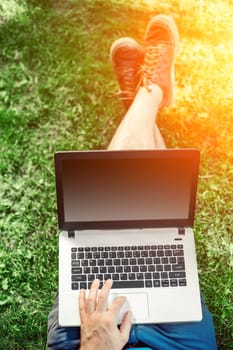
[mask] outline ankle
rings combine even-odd
[[[152,98],[155,104],[159,106],[161,103],[163,99],[163,92],[162,88],[158,85],[153,83],[151,83],[146,87],[144,86],[139,89],[143,90],[143,94],[146,94],[144,95],[149,97],[147,98]]]
[[[154,124],[155,118],[155,117],[163,99],[163,92],[161,88],[157,85],[155,84],[151,84],[150,87],[150,91],[148,91],[148,88],[144,87],[145,86],[140,87],[134,100],[130,107],[128,117],[133,117],[134,120],[139,120],[145,122],[147,119],[147,123],[150,119]]]

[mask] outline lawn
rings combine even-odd
[[[0,350],[24,350],[45,349],[47,317],[57,291],[58,235],[54,176],[53,153],[58,150],[105,149],[125,111],[115,95],[118,88],[109,59],[109,48],[112,41],[121,36],[132,36],[142,44],[144,32],[149,19],[158,13],[173,14],[181,35],[180,49],[176,62],[177,99],[173,107],[162,110],[158,122],[168,147],[198,147],[201,151],[201,160],[195,224],[195,232],[201,288],[214,319],[219,350],[233,350],[233,304],[232,300],[233,280],[233,109],[233,27],[232,23],[233,5],[231,0],[171,0],[157,1],[143,0],[40,0],[2,0],[0,6],[0,206]]]

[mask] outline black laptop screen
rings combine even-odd
[[[181,153],[174,151],[174,156],[168,151],[148,152],[148,156],[144,156],[144,152],[137,152],[137,156],[130,156],[130,152],[113,152],[111,158],[111,152],[105,156],[98,157],[98,152],[90,152],[86,158],[84,153],[79,157],[74,154],[60,159],[58,181],[58,195],[60,222],[63,226],[67,223],[87,223],[106,223],[124,222],[133,223],[157,222],[162,226],[169,226],[166,222],[170,223],[175,222],[193,220],[193,216],[195,200],[197,171],[197,162],[191,151]],[[109,152],[99,152],[104,155]]]

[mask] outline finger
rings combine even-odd
[[[130,311],[126,312],[122,320],[120,327],[120,332],[123,343],[124,346],[127,342],[129,338],[130,331],[132,323],[132,313],[133,312]]]
[[[83,289],[80,290],[79,299],[79,310],[81,323],[83,323],[86,316],[86,291]]]
[[[99,285],[100,281],[97,279],[95,280],[94,280],[91,286],[88,297],[86,301],[86,309],[88,314],[90,315],[94,312],[96,308],[96,304],[98,292]]]
[[[126,300],[126,297],[122,296],[120,296],[115,299],[114,300],[110,306],[109,309],[109,313],[110,311],[117,322],[117,320],[118,316],[121,308],[124,304]]]
[[[106,311],[108,306],[108,298],[110,290],[112,286],[112,280],[108,279],[104,284],[99,294],[98,298],[97,307],[96,305],[96,310],[100,312]]]

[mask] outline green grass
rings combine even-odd
[[[233,66],[232,24],[233,6],[231,1],[193,1],[177,0],[160,2],[137,0],[66,0],[49,1],[3,0],[0,6],[0,159],[0,235],[1,239],[0,266],[0,350],[44,349],[46,342],[46,329],[47,317],[57,290],[57,246],[58,236],[54,179],[53,155],[56,150],[85,149],[98,149],[105,148],[124,113],[123,107],[115,97],[117,85],[108,54],[111,42],[121,36],[132,36],[141,43],[148,20],[154,15],[161,12],[174,15],[181,35],[180,49],[176,63],[177,95],[176,104],[159,115],[159,123],[168,147],[198,147],[201,151],[201,163],[195,227],[201,288],[214,318],[219,349],[233,350],[232,298],[233,274],[233,245],[232,241],[233,223],[233,171],[232,167],[233,153],[233,113],[232,106]]]

